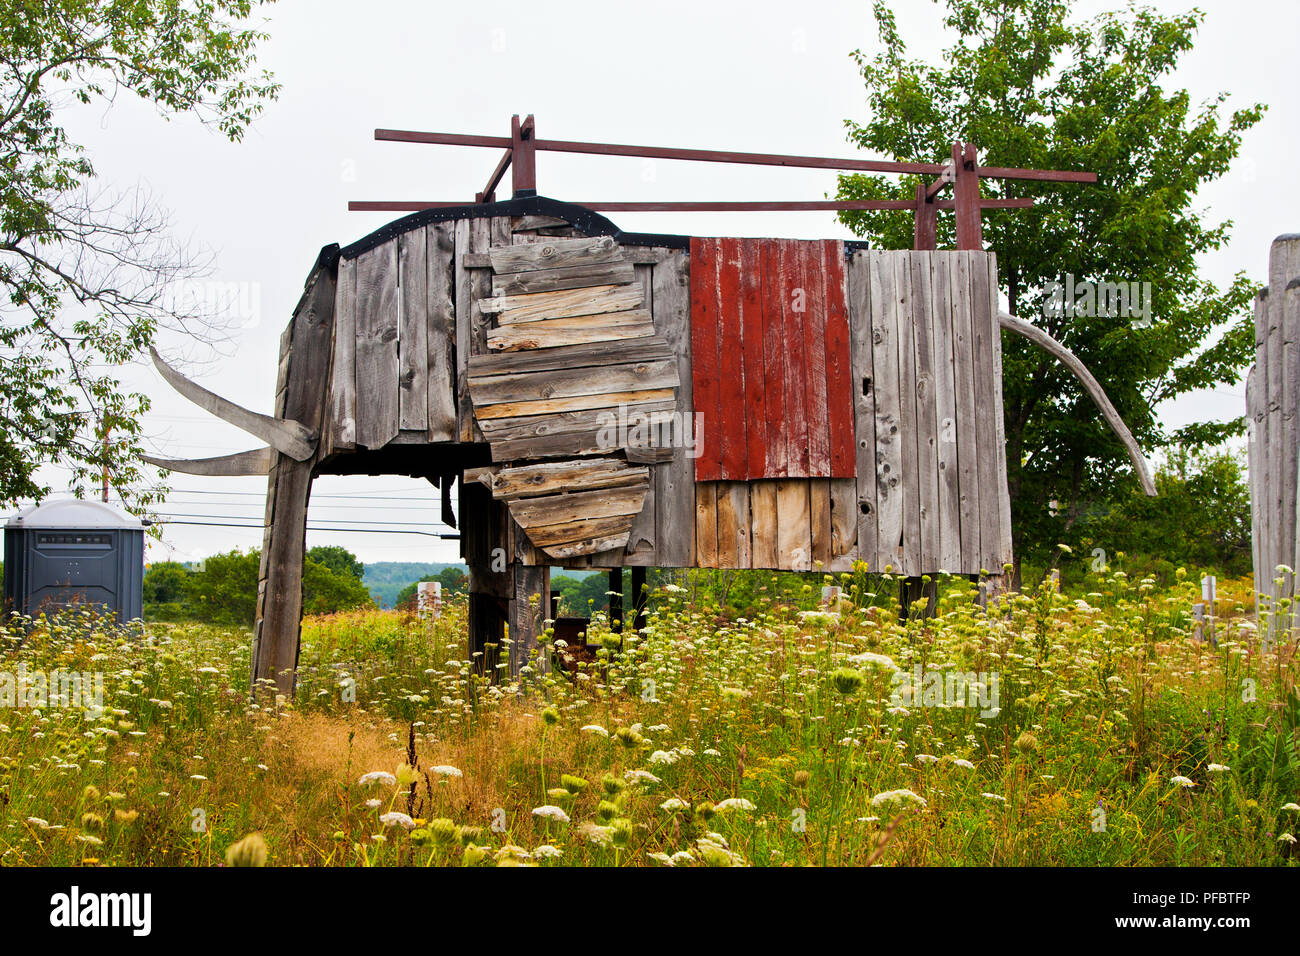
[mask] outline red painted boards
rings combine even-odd
[[[718,238],[691,238],[690,257],[692,362],[695,411],[703,414],[701,455],[696,459],[696,480],[706,481],[793,477],[855,477],[854,429],[844,254],[841,242]]]

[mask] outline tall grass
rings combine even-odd
[[[401,612],[352,612],[305,619],[297,699],[249,698],[249,633],[182,623],[118,629],[80,610],[53,620],[14,621],[0,640],[0,671],[97,670],[106,674],[105,712],[19,707],[0,710],[0,862],[7,864],[215,865],[242,836],[262,833],[272,864],[866,865],[1259,865],[1292,864],[1300,801],[1300,699],[1294,681],[1294,644],[1264,652],[1252,618],[1248,583],[1224,582],[1216,646],[1190,639],[1191,582],[1161,590],[1117,572],[1093,576],[1075,597],[1044,587],[979,609],[968,588],[947,588],[936,618],[900,614],[866,576],[843,576],[848,601],[820,610],[815,594],[759,600],[746,617],[724,613],[703,590],[671,583],[654,595],[646,627],[620,636],[597,614],[587,638],[603,650],[575,673],[547,666],[555,651],[546,642],[516,683],[466,656],[464,602],[452,602],[436,621]],[[923,671],[997,679],[997,706],[967,706],[974,698],[899,700],[898,680],[919,665]]]

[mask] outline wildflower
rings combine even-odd
[[[396,779],[399,786],[408,786],[420,778],[419,772],[413,767],[406,763],[402,763],[397,767]]]
[[[917,754],[914,759],[922,763],[929,764],[938,762],[939,758],[929,754]]]
[[[1285,842],[1291,844],[1296,844],[1297,840],[1295,836],[1290,833],[1283,833],[1277,838],[1277,842]]]
[[[1294,802],[1290,802],[1283,805],[1280,809],[1283,811],[1300,812],[1300,805]]]
[[[366,800],[364,805],[369,808],[374,809],[382,806],[382,801],[378,799],[372,799]]]
[[[555,707],[549,706],[542,711],[542,720],[548,725],[554,725],[558,723],[560,719],[560,713]]]
[[[379,820],[385,827],[392,827],[399,826],[407,830],[412,830],[415,826],[413,819],[405,813],[395,811],[391,811],[384,814],[380,815]]]
[[[252,833],[229,847],[226,852],[226,861],[228,865],[236,867],[265,867],[268,852],[266,842],[260,833]]]
[[[729,811],[734,810],[747,811],[754,811],[755,805],[745,798],[726,798],[714,805],[714,809],[720,811]]]
[[[96,846],[102,846],[103,844],[102,840],[95,836],[87,834],[78,834],[77,839],[81,842]]]
[[[927,806],[927,801],[910,790],[906,789],[895,790],[883,792],[872,797],[871,801],[872,807],[878,807],[893,803],[915,803],[923,808]]]
[[[44,819],[32,816],[26,819],[27,823],[40,829],[45,830],[50,828],[50,824]]]
[[[676,797],[672,797],[660,804],[660,809],[670,813],[682,811],[689,811],[690,804]]]
[[[1222,773],[1230,771],[1230,767],[1226,765],[1214,763],[1210,763],[1206,768],[1208,772],[1215,773]]]
[[[131,824],[139,817],[139,811],[135,810],[131,810],[115,809],[114,814],[116,821],[127,826]]]
[[[1189,777],[1178,775],[1176,775],[1170,778],[1170,782],[1181,788],[1190,788],[1197,785]]]
[[[810,773],[806,770],[798,770],[794,775],[793,782],[795,787],[802,788],[806,787],[810,780]]]
[[[430,768],[428,772],[432,775],[447,778],[463,778],[463,772],[454,766],[444,765],[439,765]]]
[[[534,859],[558,859],[564,854],[560,849],[552,845],[544,844],[536,848],[531,852]]]
[[[849,662],[859,665],[874,665],[893,672],[901,670],[892,659],[885,655],[872,652],[865,652],[846,658]]]
[[[988,792],[984,792],[980,795],[984,798],[997,802],[1005,803],[1006,801],[1005,797],[995,793]]]
[[[392,774],[381,771],[375,771],[364,774],[358,780],[358,785],[367,787],[379,783],[389,786],[394,786],[397,782],[396,777]]]
[[[552,805],[543,805],[535,808],[531,811],[534,816],[555,820],[559,822],[566,823],[570,822],[569,816],[562,808]]]
[[[590,725],[586,725],[580,728],[580,732],[595,734],[607,738],[609,737],[609,733],[607,729],[599,725],[592,724]]]
[[[606,775],[602,777],[601,784],[602,790],[609,795],[615,795],[623,791],[626,786],[625,782],[611,775]]]
[[[670,765],[677,762],[678,756],[674,753],[657,750],[649,756],[649,762],[653,764],[659,764]]]
[[[647,857],[665,866],[675,866],[674,860],[665,853],[661,852],[648,852]]]
[[[607,845],[611,843],[613,838],[613,829],[609,826],[603,826],[591,823],[584,823],[579,830],[579,835],[598,845]]]
[[[472,843],[465,846],[462,859],[465,866],[475,866],[486,858],[489,848]]]
[[[846,667],[836,669],[831,675],[832,682],[836,690],[841,694],[847,696],[851,695],[859,690],[863,681],[863,676],[860,671]]]
[[[657,784],[661,782],[659,778],[653,774],[644,770],[635,769],[627,771],[624,775],[625,780],[629,783],[635,785],[650,785]]]
[[[1018,736],[1013,745],[1019,751],[1026,754],[1038,749],[1039,744],[1037,739],[1033,734],[1028,731],[1024,731]]]
[[[960,758],[953,760],[953,765],[965,769],[974,769],[974,764],[968,760]]]

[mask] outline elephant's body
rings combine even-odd
[[[397,473],[427,478],[442,488],[447,519],[458,520],[471,577],[471,639],[480,650],[511,623],[511,668],[520,666],[541,624],[549,566],[849,569],[855,561],[903,575],[996,572],[1012,558],[1002,414],[1000,323],[995,256],[984,252],[884,252],[841,244],[627,235],[587,209],[535,198],[430,211],[402,218],[350,247],[324,249],[282,342],[275,419],[247,425],[277,449],[205,464],[206,473],[269,471],[267,522],[259,593],[255,674],[290,688],[296,660],[307,499],[314,474]],[[450,514],[449,486],[461,480],[458,514]]]

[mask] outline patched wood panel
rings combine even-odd
[[[636,269],[610,238],[541,238],[488,249],[494,295],[478,299],[476,310],[493,321],[485,332],[487,346],[497,354],[471,356],[467,364],[468,391],[476,423],[491,447],[493,460],[504,464],[489,484],[497,498],[508,501],[513,518],[535,546],[554,559],[569,559],[627,548],[633,524],[653,496],[650,471],[629,462],[658,459],[659,448],[669,449],[677,416],[674,393],[680,382],[678,358],[665,339],[654,334],[648,281],[637,281]],[[654,529],[653,510],[643,523]]]

